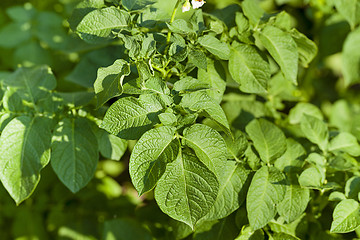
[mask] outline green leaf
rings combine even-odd
[[[139,99],[132,97],[126,97],[120,99],[110,106],[110,107],[106,113],[102,123],[101,123],[100,127],[113,134],[125,139],[138,139],[141,135],[152,127],[156,120],[153,115],[162,109],[161,103],[154,101],[147,101]]]
[[[130,219],[124,219],[126,218],[122,219],[114,219],[105,221],[104,224],[102,239],[107,240],[152,240],[152,237],[149,231],[138,222],[135,221]]]
[[[346,181],[345,190],[345,194],[347,198],[350,198],[356,200],[358,199],[358,195],[360,191],[360,177],[358,176],[354,176],[352,177]]]
[[[21,116],[13,119],[8,123],[2,132],[0,139],[0,178],[3,185],[10,195],[18,205],[32,194],[40,180],[40,171],[50,162],[50,153],[51,135],[50,120],[43,117],[37,117],[31,118],[27,116]]]
[[[195,66],[199,68],[199,70],[202,69],[206,70],[207,68],[207,59],[205,53],[202,52],[202,51],[194,49],[193,49],[191,50],[190,50],[188,55],[189,61],[189,62],[194,64]]]
[[[6,25],[0,29],[0,47],[7,48],[13,48],[19,46],[23,43],[31,39],[31,30],[27,23],[11,23]]]
[[[219,191],[215,203],[209,211],[209,213],[203,218],[208,221],[219,219],[226,217],[239,208],[242,203],[245,199],[245,188],[249,173],[244,167],[234,161],[227,161],[222,174],[220,178],[218,178],[220,186],[219,187]]]
[[[141,196],[145,192],[152,190],[165,171],[166,165],[176,159],[180,148],[179,140],[175,139],[175,129],[171,127],[163,126],[158,128],[152,129],[143,134],[135,145],[130,158],[129,168],[130,176],[135,188]]]
[[[305,35],[301,33],[297,30],[296,29],[292,29],[291,31],[291,35],[295,42],[296,43],[299,54],[299,60],[303,67],[308,67],[308,65],[314,58],[317,55],[318,49],[316,44],[305,36]]]
[[[284,198],[278,205],[277,208],[279,215],[283,217],[288,223],[292,222],[298,218],[305,210],[307,206],[310,199],[310,193],[309,189],[303,188],[296,184],[293,183],[286,186],[286,190]]]
[[[73,31],[76,31],[76,28],[77,26],[86,15],[90,12],[99,8],[102,8],[104,5],[104,0],[84,0],[77,4],[70,17],[68,20],[70,27]]]
[[[219,104],[205,92],[203,91],[199,91],[190,93],[184,95],[181,101],[181,106],[192,111],[204,111],[206,114],[206,116],[217,122],[223,131],[229,135],[231,135],[229,124],[225,114],[223,110]]]
[[[229,62],[229,71],[234,80],[240,84],[240,90],[247,93],[267,93],[267,85],[270,78],[270,68],[268,62],[264,59],[259,50],[255,47],[250,45],[244,44],[234,44],[231,51]]]
[[[295,172],[301,170],[304,164],[304,160],[306,155],[306,151],[303,146],[299,143],[292,139],[286,139],[287,145],[286,152],[280,157],[276,160],[274,165],[280,170],[284,172]]]
[[[192,28],[189,22],[184,20],[185,19],[176,19],[176,20],[171,23],[172,24],[167,24],[171,32],[178,33],[184,35],[188,34],[195,33],[195,32]]]
[[[249,136],[253,142],[256,149],[260,156],[261,160],[267,163],[273,163],[274,161],[285,153],[287,144],[286,143],[286,138],[283,132],[274,124],[264,119],[255,119],[249,123],[246,127],[246,131]]]
[[[156,49],[156,41],[154,40],[154,36],[151,34],[150,34],[143,40],[141,49],[140,53],[141,57],[147,59],[151,58],[151,56],[155,53]]]
[[[127,27],[129,23],[130,19],[130,14],[125,11],[118,9],[114,7],[109,7],[107,8],[97,9],[87,14],[81,21],[78,25],[76,29],[82,39],[88,42],[92,43],[96,43],[112,37],[112,30],[120,30]]]
[[[96,132],[99,148],[99,150],[102,156],[109,159],[116,160],[120,160],[121,158],[124,154],[127,149],[128,143],[128,141],[120,138],[111,134],[110,134],[104,130],[98,128],[97,133]]]
[[[238,30],[239,33],[242,33],[248,30],[249,28],[249,22],[244,15],[240,12],[236,12],[236,15],[235,20]]]
[[[97,140],[90,127],[87,119],[79,118],[71,119],[65,118],[59,122],[53,134],[52,142],[51,165],[58,177],[65,186],[74,193],[78,192],[82,188],[87,185],[94,175],[97,165],[99,156],[98,155],[98,145]]]
[[[359,203],[356,201],[352,199],[347,199],[343,200],[338,204],[336,206],[333,213],[333,223],[332,221],[330,232],[333,233],[345,233],[353,231],[360,225],[360,210]]]
[[[219,104],[221,103],[223,95],[225,91],[226,87],[226,74],[225,70],[221,64],[220,61],[214,61],[208,58],[207,62],[207,66],[206,70],[202,69],[198,69],[198,79],[203,82],[208,83],[210,89],[206,90],[209,96],[213,98]]]
[[[184,136],[185,144],[194,150],[198,158],[213,172],[219,177],[223,174],[223,169],[226,163],[226,157],[227,151],[226,144],[224,140],[219,133],[210,127],[200,124],[194,124],[184,130]]]
[[[213,221],[205,222],[196,226],[196,229],[193,236],[193,240],[232,240],[238,235],[239,230],[236,224],[235,219],[235,214],[229,216],[218,221]]]
[[[329,150],[333,152],[340,151],[342,151],[348,153],[353,156],[357,157],[360,156],[360,146],[358,142],[356,137],[349,133],[345,132],[340,132],[337,136],[332,139],[329,145]]]
[[[110,99],[117,96],[121,95],[123,91],[123,81],[124,77],[130,75],[130,66],[124,59],[120,59],[115,61],[112,65],[104,68],[99,68],[97,74],[97,78],[94,84],[94,89],[97,99],[97,108],[101,107],[105,103]]]
[[[253,230],[259,229],[263,227],[271,220],[275,217],[276,213],[276,204],[280,203],[283,199],[285,194],[285,184],[284,186],[285,179],[284,175],[280,171],[274,167],[262,166],[255,174],[252,180],[247,194],[246,203],[247,212],[250,225]]]
[[[153,0],[121,0],[122,5],[128,10],[131,11],[135,11],[142,10],[151,5],[155,3],[157,1]]]
[[[56,86],[56,80],[50,68],[46,66],[36,66],[38,67],[27,68],[23,67],[18,69],[4,80],[5,85],[17,88],[17,93],[21,96],[23,100],[30,102],[35,105],[42,99],[46,98],[51,90],[53,90]]]
[[[175,82],[174,85],[173,89],[178,92],[182,93],[183,92],[193,92],[195,91],[208,89],[210,87],[209,84],[199,79],[194,78],[189,76],[186,77],[181,79]]]
[[[271,26],[267,26],[260,32],[259,37],[260,41],[274,59],[279,66],[286,79],[290,81],[297,86],[298,59],[298,53],[297,46],[290,34],[286,33],[279,29],[275,27]]]
[[[237,130],[233,135],[233,137],[228,136],[224,136],[225,141],[228,149],[228,154],[227,158],[230,159],[236,159],[237,161],[243,156],[245,152],[248,147],[248,142],[247,138],[245,134],[239,130]]]
[[[198,40],[199,44],[209,51],[209,52],[223,60],[228,60],[230,56],[230,49],[228,45],[226,43],[222,42],[215,37],[210,35],[204,35],[206,36],[199,37]]]
[[[188,225],[193,229],[198,220],[205,216],[215,202],[219,187],[219,184],[216,177],[195,155],[186,150],[179,154],[177,159],[168,165],[165,172],[155,188],[155,198],[161,210],[171,217]]]
[[[360,23],[360,2],[357,0],[338,0],[334,1],[335,6],[338,11],[347,21],[350,25],[352,29],[354,29],[356,25]]]
[[[305,113],[308,115],[310,115],[317,118],[321,120],[323,120],[323,116],[321,110],[316,106],[310,103],[298,102],[295,107],[290,110],[289,115],[289,122],[292,124],[296,124],[300,123],[303,115]]]
[[[345,86],[348,86],[352,84],[360,82],[360,70],[358,66],[360,65],[360,52],[357,47],[358,46],[360,45],[360,28],[357,28],[357,29],[350,33],[347,37],[344,43],[343,48],[342,55],[343,71]]]
[[[300,124],[302,132],[303,132],[307,139],[308,139],[312,142],[318,145],[320,149],[324,151],[327,149],[328,145],[328,140],[329,134],[327,126],[323,121],[317,118],[312,116],[305,113],[304,113],[301,119],[301,123]]]
[[[261,18],[264,14],[265,13],[263,9],[259,6],[259,2],[255,0],[246,0],[242,2],[242,9],[245,15],[250,21],[252,25],[256,26],[259,22]]]
[[[299,184],[303,187],[318,189],[321,189],[324,183],[325,177],[322,171],[317,167],[310,167],[303,171],[299,177],[298,182],[299,180]]]

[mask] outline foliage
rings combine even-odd
[[[0,141],[0,179],[2,183],[0,206],[0,234],[3,239],[252,239],[353,239],[359,236],[360,214],[359,133],[360,105],[357,88],[360,81],[359,55],[360,23],[360,1],[275,0],[209,1],[200,9],[179,10],[190,1],[136,0],[62,0],[49,5],[36,1],[22,5],[5,2],[0,11],[1,84]]]

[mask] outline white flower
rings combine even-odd
[[[182,12],[186,12],[190,10],[191,6],[189,0],[188,0],[183,4],[182,8]]]
[[[202,7],[205,3],[205,1],[203,0],[192,0],[192,5],[194,10],[195,9]]]

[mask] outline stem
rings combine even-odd
[[[177,10],[180,3],[181,2],[183,1],[181,0],[177,0],[177,1],[173,10],[171,18],[169,23],[171,24],[174,21]],[[169,29],[167,36],[167,45],[170,41],[171,35],[171,30]]]

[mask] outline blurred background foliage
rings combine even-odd
[[[136,239],[151,239],[151,235],[157,239],[175,239],[179,226],[160,211],[154,201],[151,193],[139,199],[130,182],[127,168],[129,152],[133,145],[130,141],[129,148],[119,162],[102,158],[94,178],[88,186],[76,194],[72,194],[55,176],[50,166],[43,169],[41,182],[32,197],[17,207],[4,189],[0,187],[0,239],[101,239],[113,223],[130,231],[139,233]],[[90,45],[80,40],[70,29],[67,20],[80,0],[0,0],[0,79],[15,70],[18,65],[30,66],[40,64],[45,64],[51,67],[58,81],[57,90],[67,92],[91,90],[98,68],[109,65],[119,57],[117,50],[119,46],[108,44]],[[331,124],[340,128],[347,128],[346,121],[354,121],[351,116],[359,116],[360,106],[358,95],[360,85],[354,84],[347,88],[342,76],[341,61],[344,42],[353,27],[334,7],[334,0],[263,0],[258,2],[269,13],[285,10],[292,16],[294,26],[317,43],[319,50],[318,55],[307,69],[300,69],[297,93],[300,99],[311,102],[319,106],[327,116]],[[239,0],[208,0],[202,11],[210,12],[242,2]],[[155,7],[160,9],[164,19],[170,15],[176,0],[159,0]],[[295,103],[285,102],[282,111],[287,112]],[[179,13],[178,17],[187,18],[191,15],[191,11],[187,13]],[[346,111],[341,117],[331,112]],[[197,238],[202,240],[205,235],[198,234]],[[123,236],[127,240],[127,233],[124,229]],[[115,222],[104,220],[120,219]],[[236,213],[237,221],[241,220]],[[241,207],[239,211],[245,211]]]

